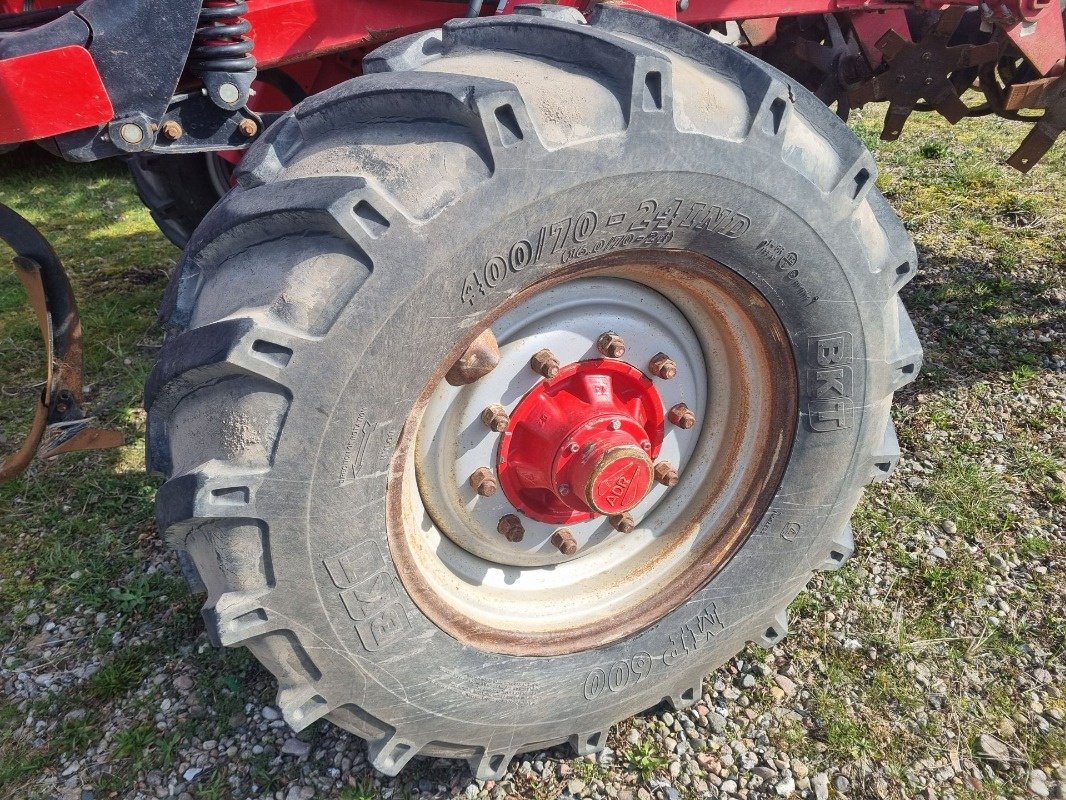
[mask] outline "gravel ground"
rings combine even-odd
[[[928,119],[909,124],[909,140],[881,148],[881,186],[912,226],[923,267],[905,294],[927,352],[927,372],[901,395],[896,415],[905,457],[892,480],[868,492],[855,522],[859,551],[842,571],[817,578],[792,608],[791,636],[771,651],[753,647],[705,680],[702,700],[684,713],[657,708],[615,727],[602,754],[573,760],[565,748],[523,755],[500,783],[472,781],[465,764],[419,758],[395,780],[373,773],[360,740],[323,723],[294,736],[272,704],[274,682],[243,650],[219,652],[207,645],[194,598],[187,595],[173,556],[156,541],[151,522],[152,481],[143,476],[143,420],[136,389],[159,342],[150,320],[120,328],[90,360],[110,405],[109,420],[129,433],[129,447],[41,466],[0,496],[0,796],[15,798],[342,798],[346,800],[411,797],[548,798],[929,798],[1066,797],[1066,612],[1063,571],[1066,561],[1066,269],[1062,199],[1066,173],[1061,151],[1026,180],[998,165],[1023,132],[994,120],[967,123],[955,130]],[[102,222],[91,216],[51,220],[86,304],[101,300],[104,287],[131,286],[157,300],[172,252],[160,241],[121,175],[99,168],[78,201],[74,168],[43,165],[33,193],[49,215],[48,202],[89,203],[117,231],[111,272],[79,253],[77,244]],[[24,174],[0,185],[0,200],[26,207]],[[20,340],[4,316],[5,284],[0,284],[0,342]],[[855,126],[871,142],[880,121],[869,111]],[[0,385],[17,388],[24,378],[9,365],[0,367]]]

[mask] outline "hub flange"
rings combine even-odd
[[[651,379],[627,363],[603,358],[567,364],[554,377],[539,384],[516,405],[499,447],[498,470],[501,487],[512,505],[531,518],[548,523],[577,523],[601,515],[615,515],[631,510],[642,500],[654,482],[653,459],[658,455],[664,436],[664,405]]]

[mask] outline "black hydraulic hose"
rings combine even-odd
[[[485,0],[469,0],[466,15],[469,18],[479,17]]]

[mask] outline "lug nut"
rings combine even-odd
[[[183,128],[176,120],[169,120],[164,122],[160,129],[161,134],[168,140],[174,141],[182,137],[183,133]]]
[[[494,495],[497,490],[497,483],[496,478],[491,469],[484,467],[480,467],[473,472],[469,478],[469,483],[478,495],[486,497]]]
[[[616,332],[608,331],[600,335],[597,341],[597,348],[601,355],[607,358],[621,358],[627,349],[624,340]]]
[[[559,372],[561,365],[559,361],[549,349],[542,349],[533,355],[530,361],[530,365],[534,372],[549,380],[555,377]]]
[[[509,542],[516,543],[521,542],[524,536],[524,529],[518,516],[514,514],[509,514],[502,517],[499,521],[497,528],[498,532],[504,536]]]
[[[631,533],[635,528],[635,521],[632,515],[628,512],[609,516],[609,521],[612,527],[616,530],[623,533]]]
[[[661,484],[668,487],[676,486],[679,480],[679,475],[675,468],[666,461],[655,464],[654,475],[656,481]]]
[[[491,329],[487,329],[470,344],[445,375],[445,379],[451,386],[463,386],[468,385],[483,377],[493,370],[500,363],[500,353],[497,341]]]
[[[664,353],[660,352],[651,359],[649,365],[650,372],[655,376],[665,380],[673,379],[677,373],[677,365],[671,358]]]
[[[506,410],[501,404],[492,404],[483,410],[481,416],[482,422],[493,431],[497,433],[501,433],[507,429],[510,419]]]
[[[689,409],[685,403],[678,403],[671,408],[668,413],[668,420],[674,425],[682,429],[688,430],[694,426],[696,421],[694,413]]]
[[[551,536],[550,541],[561,553],[568,556],[573,555],[577,550],[577,544],[571,532],[568,528],[560,528]]]

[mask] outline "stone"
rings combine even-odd
[[[173,682],[174,687],[180,691],[186,692],[192,689],[194,685],[194,683],[190,677],[183,674],[175,678]]]
[[[941,525],[943,531],[948,535],[955,535],[958,529],[955,521],[951,520],[944,520]]]
[[[204,769],[196,767],[192,767],[185,770],[183,774],[183,779],[186,781],[191,781],[195,779]]]
[[[978,740],[978,751],[980,755],[1000,766],[1005,768],[1009,767],[1011,760],[1009,748],[1001,741],[995,737],[988,734],[981,734]]]
[[[795,682],[785,675],[779,674],[774,674],[774,680],[777,685],[787,696],[791,696],[795,694],[797,690]]]
[[[941,560],[946,560],[948,557],[948,555],[944,549],[940,547],[934,547],[929,551],[929,555],[934,558]]]
[[[727,718],[717,712],[711,711],[707,717],[707,721],[712,731],[716,734],[722,734],[725,732],[727,724]]]
[[[575,778],[567,782],[567,790],[572,796],[577,797],[584,791],[586,785],[584,781]]]
[[[40,624],[41,618],[40,614],[33,612],[25,617],[23,624],[27,627],[35,627]]]
[[[736,794],[738,787],[736,780],[725,780],[719,788],[722,794],[727,795]]]
[[[1031,793],[1037,797],[1047,798],[1051,795],[1048,787],[1043,779],[1036,775],[1035,771],[1030,776],[1028,787]]]
[[[825,773],[817,773],[811,779],[811,787],[816,800],[828,800],[829,796],[829,776]]]
[[[291,737],[285,741],[281,751],[284,754],[293,756],[299,758],[305,757],[309,755],[311,750],[311,745],[295,737]]]
[[[846,793],[850,788],[850,780],[844,774],[838,774],[833,781],[833,785],[837,792],[842,793]]]
[[[794,779],[790,776],[787,776],[775,785],[775,792],[782,797],[787,797],[795,791],[796,787]]]
[[[276,709],[271,706],[264,706],[261,712],[261,715],[265,721],[271,722],[279,720],[281,716],[277,709]]]

